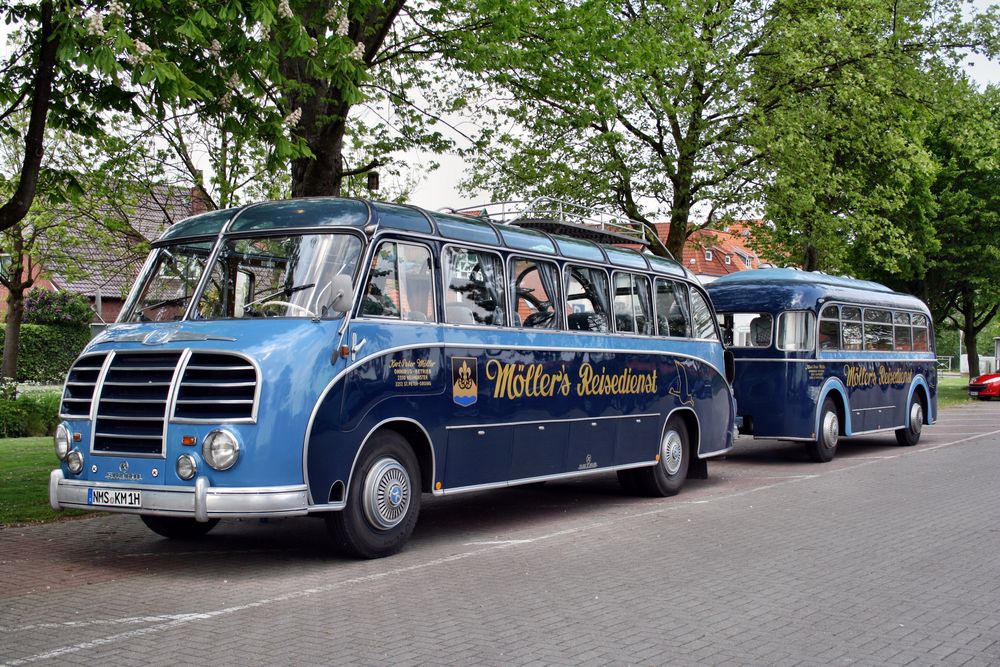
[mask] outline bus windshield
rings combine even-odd
[[[173,321],[182,318],[201,278],[213,245],[213,240],[195,243],[183,243],[154,249],[152,269],[145,274],[143,282],[139,287],[139,295],[128,313],[119,321],[126,322]]]
[[[362,244],[358,237],[346,234],[297,234],[293,235],[226,239],[213,266],[206,286],[198,302],[194,316],[200,319],[216,319],[282,317],[317,319],[338,317],[343,314],[330,308],[339,291],[334,286],[334,278],[339,275],[353,279],[359,260]]]

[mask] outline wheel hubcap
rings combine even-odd
[[[921,434],[923,419],[923,411],[922,406],[919,402],[915,402],[911,407],[910,414],[910,431],[915,435]]]
[[[836,446],[839,435],[839,421],[835,412],[826,412],[823,418],[822,431],[823,445],[828,448]]]
[[[363,493],[363,504],[366,517],[373,526],[386,530],[396,527],[405,517],[411,498],[411,489],[410,480],[405,468],[394,459],[385,458],[377,461],[371,468],[366,478]]]
[[[681,467],[684,454],[683,447],[683,443],[679,435],[676,431],[671,430],[666,433],[662,442],[661,449],[661,462],[664,467],[666,473],[671,476],[677,474]]]

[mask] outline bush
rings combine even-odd
[[[32,382],[44,384],[62,384],[70,366],[90,339],[89,327],[75,325],[53,325],[21,324],[17,369],[17,381],[22,382]],[[4,331],[0,327],[0,350],[4,340]]]
[[[58,416],[61,399],[60,391],[36,391],[24,393],[15,400],[0,400],[0,438],[53,435],[59,420]]]
[[[85,296],[63,291],[52,291],[36,288],[30,291],[25,297],[23,323],[32,324],[68,325],[87,326],[93,319],[94,313],[91,308],[88,300]]]

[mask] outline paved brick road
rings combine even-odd
[[[680,496],[660,501],[623,497],[612,477],[426,501],[416,535],[402,555],[373,562],[349,561],[330,554],[322,522],[310,519],[222,524],[203,543],[181,544],[155,538],[134,516],[104,516],[37,527],[0,530],[0,663],[7,664],[411,664],[559,664],[1000,665],[1000,403],[981,403],[946,411],[916,448],[898,448],[891,435],[846,442],[832,464],[808,464],[800,445],[774,442],[742,443],[726,460],[710,463],[710,479],[691,482]]]

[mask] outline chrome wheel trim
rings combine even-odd
[[[683,461],[684,451],[683,442],[678,432],[673,430],[669,430],[665,434],[661,444],[661,462],[667,475],[672,476],[677,474],[681,467]]]
[[[404,467],[393,458],[383,458],[374,463],[366,476],[362,496],[363,509],[366,517],[370,524],[379,529],[386,530],[396,527],[405,518],[411,499],[411,486],[409,477]]]
[[[825,448],[832,448],[837,445],[839,434],[839,420],[836,412],[832,411],[824,412],[821,430],[822,443]]]
[[[923,411],[922,404],[918,401],[914,401],[910,410],[910,421],[909,430],[914,435],[918,435],[922,432],[923,418]]]

